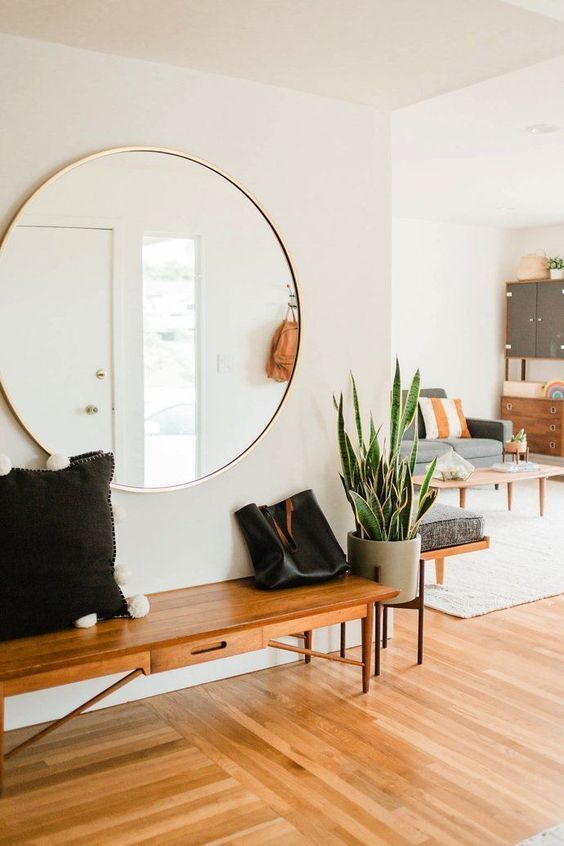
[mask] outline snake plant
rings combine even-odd
[[[401,380],[399,364],[397,360],[391,396],[389,443],[380,437],[381,426],[377,431],[371,414],[368,436],[364,432],[356,383],[351,373],[352,393],[355,427],[355,445],[346,430],[342,392],[338,401],[334,398],[338,419],[338,441],[341,464],[341,481],[355,517],[357,537],[378,541],[405,541],[416,537],[421,519],[434,503],[439,492],[429,487],[436,463],[435,458],[428,469],[416,499],[413,478],[418,452],[417,425],[409,456],[402,456],[400,447],[405,431],[413,422],[417,412],[420,389],[420,373],[416,371],[404,401],[402,394]]]

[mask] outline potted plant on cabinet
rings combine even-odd
[[[335,402],[338,418],[338,440],[341,464],[341,478],[346,495],[354,514],[356,526],[355,531],[348,534],[348,558],[352,571],[401,590],[398,597],[386,604],[394,604],[409,601],[416,597],[421,540],[418,530],[421,519],[435,501],[438,491],[428,488],[436,463],[436,458],[429,467],[417,498],[414,491],[413,478],[418,452],[417,425],[410,455],[401,455],[401,442],[406,429],[412,424],[417,413],[420,388],[420,376],[417,370],[404,401],[402,394],[400,370],[397,360],[391,396],[389,443],[380,438],[380,429],[376,430],[371,414],[368,438],[364,433],[357,390],[354,378],[351,374],[353,404],[356,434],[355,445],[346,430],[343,406],[343,395]]]
[[[547,258],[547,268],[549,271],[551,279],[560,279],[564,278],[564,259],[559,256]]]

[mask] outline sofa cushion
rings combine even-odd
[[[500,441],[492,439],[478,438],[450,438],[445,440],[444,443],[450,446],[460,455],[464,458],[470,461],[474,458],[492,457],[492,462],[500,458],[502,454],[503,445]]]
[[[419,441],[417,463],[418,465],[432,462],[433,458],[438,457],[448,452],[450,448],[450,444],[445,441],[437,440],[426,441],[426,440]],[[402,456],[408,456],[411,452],[413,441],[403,440],[400,448]]]
[[[427,551],[470,543],[481,540],[484,536],[484,517],[478,513],[436,502],[427,514],[423,517],[419,531],[422,540],[421,551]]]
[[[423,388],[420,392],[420,397],[429,397],[446,398],[447,396],[446,391],[442,388]],[[425,424],[418,404],[417,416],[416,416],[419,436],[421,439],[425,438]],[[414,436],[414,430],[415,422],[405,431],[404,438],[406,440],[413,440]],[[403,401],[405,402],[407,395],[407,391],[403,391]]]

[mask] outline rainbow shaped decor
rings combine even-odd
[[[550,399],[560,400],[564,400],[564,380],[554,380],[547,383],[545,387],[545,396]]]

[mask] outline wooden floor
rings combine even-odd
[[[414,667],[416,614],[409,611],[397,612],[395,636],[383,658],[383,674],[366,697],[358,693],[358,669],[322,661],[277,668],[85,715],[7,763],[8,795],[0,803],[0,844],[74,844],[257,844],[432,844],[436,846],[510,844],[564,820],[564,596],[466,621],[428,612],[426,664]],[[28,735],[26,729],[8,735],[8,745]]]

